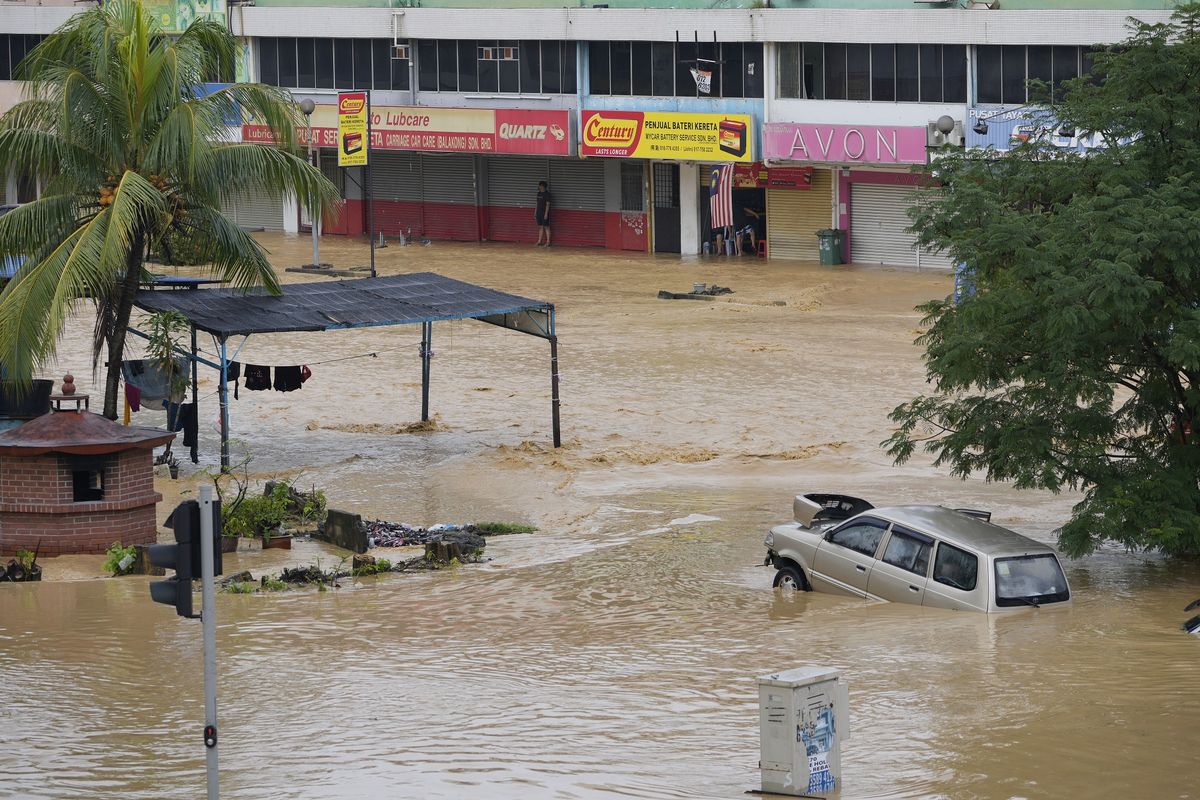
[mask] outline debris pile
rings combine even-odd
[[[427,528],[382,520],[365,520],[363,524],[367,531],[369,547],[397,547],[419,545],[425,545],[438,538],[445,533],[469,530],[471,526],[446,524],[436,525]]]

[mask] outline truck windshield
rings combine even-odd
[[[1069,591],[1065,577],[1055,555],[1043,554],[995,559],[996,587],[996,602],[997,606],[1035,605],[1065,601],[1069,599]]]

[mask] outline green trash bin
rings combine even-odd
[[[836,229],[821,229],[816,232],[819,243],[820,264],[825,265],[838,265],[843,263],[844,231]]]

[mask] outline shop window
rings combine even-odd
[[[542,92],[541,81],[540,42],[534,41],[523,41],[520,47],[520,92],[525,93],[532,93],[537,94]]]
[[[919,45],[920,55],[920,98],[922,102],[943,102],[943,94],[942,51],[938,45]]]
[[[1028,80],[1032,81],[1036,80],[1046,85],[1042,89],[1031,89],[1031,99],[1049,99],[1053,78],[1053,63],[1052,48],[1048,46],[1029,46],[1027,50]]]
[[[519,47],[517,41],[499,41],[496,54],[499,71],[499,92],[516,94],[520,92],[519,61]]]
[[[846,77],[847,81],[847,100],[870,100],[870,45],[854,43],[846,45],[847,63]]]
[[[561,92],[561,42],[541,42],[541,92],[549,94],[556,94]]]
[[[457,48],[457,68],[459,91],[464,92],[475,92],[479,90],[479,75],[478,42],[474,40],[459,40]]]
[[[458,71],[457,42],[453,40],[437,40],[437,89],[441,91],[458,92]]]
[[[825,44],[824,49],[824,74],[825,98],[832,100],[846,100],[846,44]]]
[[[763,47],[762,43],[747,43],[742,46],[744,67],[743,82],[744,96],[748,98],[764,98],[764,68]]]
[[[894,101],[896,97],[896,45],[882,44],[872,44],[870,58],[871,82],[871,99],[875,101]]]
[[[316,73],[316,80],[314,88],[321,88],[330,89],[334,87],[333,68],[333,40],[323,38],[314,40],[314,57]]]
[[[629,42],[611,42],[609,50],[610,68],[610,90],[612,95],[631,95],[631,46]]]
[[[633,42],[631,46],[631,94],[638,96],[650,96],[654,94],[653,79],[653,59],[652,55],[653,45],[649,42]]]
[[[1068,80],[1077,78],[1079,74],[1079,48],[1071,46],[1054,46],[1052,57],[1052,91],[1054,100],[1061,100],[1063,83]]]
[[[1018,45],[1002,45],[1001,49],[1002,53],[1002,103],[1009,104],[1022,104],[1026,102],[1026,47]]]
[[[9,80],[14,79],[18,73],[18,66],[28,53],[34,49],[42,40],[45,36],[37,34],[0,34],[0,80]]]
[[[675,84],[675,95],[682,97],[697,97],[698,93],[695,80],[690,71],[695,66],[698,53],[696,42],[681,42],[676,45]]]
[[[39,194],[38,187],[38,181],[36,177],[33,173],[26,172],[20,174],[17,179],[17,203],[24,203],[32,202],[37,199]]]
[[[667,42],[654,42],[652,49],[653,73],[652,77],[653,91],[653,96],[673,96],[675,92],[674,47],[673,43]]]
[[[77,469],[72,471],[73,502],[90,502],[102,500],[104,496],[104,477],[102,469]]]
[[[279,86],[278,53],[278,39],[267,37],[259,40],[259,82],[274,86]]]
[[[420,40],[417,44],[417,59],[418,87],[420,91],[437,91],[438,85],[438,46],[436,40]]]
[[[984,45],[976,47],[976,89],[978,103],[995,104],[1002,102],[1002,59],[1000,45]]]
[[[575,94],[577,90],[577,47],[575,42],[560,42],[562,87],[562,94]]]
[[[723,62],[721,70],[720,96],[733,98],[745,96],[745,86],[747,64],[744,58],[744,51],[742,43],[728,43],[720,45],[721,55]]]
[[[692,82],[694,87],[696,87],[698,96],[707,96],[718,97],[723,96],[722,87],[724,68],[722,61],[721,47],[717,43],[707,42],[700,42],[696,47],[696,62],[693,66],[697,69],[710,72],[710,90],[708,95],[700,94],[694,76]],[[740,96],[740,85],[739,92],[735,96]]]
[[[778,47],[778,73],[777,78],[778,96],[782,98],[798,98],[807,97],[807,94],[801,94],[801,56],[803,45],[796,43],[780,43]]]
[[[610,47],[608,42],[590,42],[589,47],[589,93],[599,95],[606,95],[611,94],[610,70]]]
[[[353,82],[351,88],[358,89],[371,89],[373,84],[372,73],[372,39],[353,39],[353,53]]]
[[[355,89],[354,83],[353,54],[353,39],[334,39],[334,83],[336,89]]]
[[[316,75],[315,48],[313,38],[299,38],[297,42],[297,80],[296,87],[317,88]]]
[[[803,77],[801,89],[805,93],[801,96],[808,99],[824,99],[826,95],[824,89],[824,45],[817,43],[805,43],[803,47],[802,60]]]
[[[499,91],[499,64],[498,60],[492,59],[484,59],[480,58],[477,62],[478,78],[478,91],[488,93],[495,93]]]
[[[295,38],[284,38],[278,40],[278,62],[279,68],[277,85],[284,87],[293,87],[298,86],[297,61],[297,43]]]
[[[942,50],[944,102],[965,103],[967,98],[967,72],[966,49],[965,45],[943,45]]]
[[[381,90],[391,89],[391,45],[389,41],[384,39],[370,40],[371,51],[372,75],[371,88]]]
[[[896,100],[903,102],[914,102],[919,100],[919,46],[911,44],[898,44],[896,48]]]

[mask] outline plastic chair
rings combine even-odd
[[[757,249],[757,256],[760,258],[767,258],[767,243],[765,239],[759,239]]]

